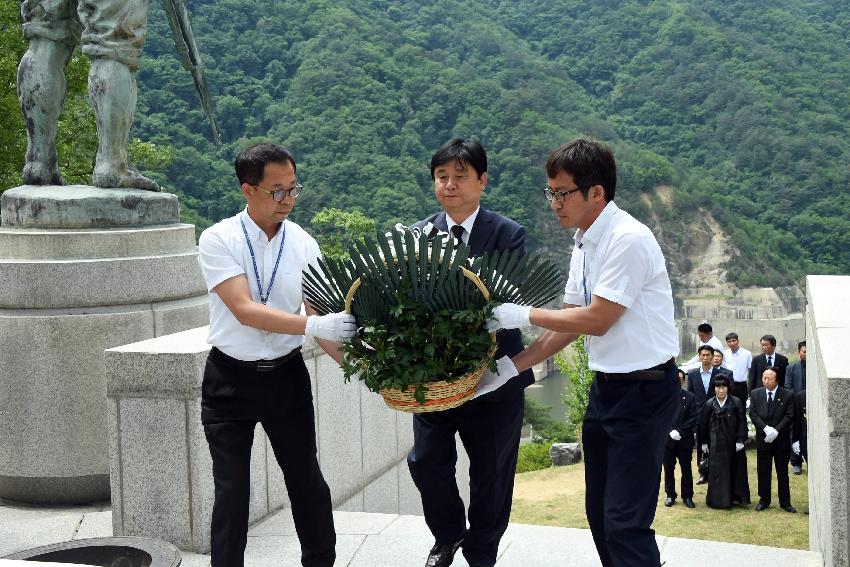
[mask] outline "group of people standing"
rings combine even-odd
[[[671,288],[663,253],[651,230],[614,204],[617,174],[613,153],[604,144],[579,138],[555,149],[547,160],[542,198],[564,229],[575,230],[575,246],[562,252],[571,259],[562,309],[541,309],[509,303],[495,307],[488,330],[497,332],[497,372],[485,372],[474,399],[454,409],[414,417],[414,445],[408,456],[409,471],[421,495],[425,519],[436,541],[424,559],[426,567],[447,567],[460,549],[471,567],[492,567],[509,518],[523,410],[523,388],[532,382],[528,370],[583,335],[595,377],[583,426],[587,519],[603,567],[660,567],[660,556],[653,529],[664,445],[677,409],[676,359],[679,351]],[[310,379],[300,353],[304,335],[313,336],[335,361],[341,362],[340,343],[355,335],[356,321],[344,312],[320,316],[303,300],[301,272],[321,257],[316,241],[288,218],[302,189],[292,154],[276,144],[264,143],[245,148],[235,159],[236,176],[248,207],[208,229],[199,238],[199,259],[210,297],[209,355],[202,385],[202,421],[210,450],[215,491],[211,531],[211,567],[244,566],[250,487],[250,459],[254,428],[261,423],[284,475],[305,567],[330,567],[335,562],[335,537],[330,494],[318,464]],[[488,181],[486,152],[476,140],[454,138],[435,151],[429,166],[440,211],[426,220],[468,246],[472,254],[525,248],[525,229],[515,222],[479,205]],[[470,458],[470,503],[467,511],[460,497],[456,477],[456,433]],[[533,344],[524,349],[518,329],[532,324],[545,330]]]
[[[693,451],[696,447],[699,476],[697,484],[707,483],[706,505],[716,508],[730,508],[733,504],[749,506],[751,502],[745,446],[749,436],[747,415],[755,430],[758,501],[754,509],[761,512],[771,504],[772,468],[776,470],[779,506],[787,512],[796,512],[791,502],[789,482],[789,463],[795,474],[802,474],[802,459],[807,459],[805,409],[806,367],[806,342],[798,343],[799,361],[789,366],[788,358],[776,352],[776,338],[770,334],[760,338],[761,355],[754,356],[740,345],[738,335],[733,332],[726,335],[727,348],[723,349],[709,324],[704,322],[697,328],[701,343],[694,358],[685,363],[678,373],[682,388],[678,413],[666,446],[664,459],[666,507],[674,506],[677,497],[674,470],[677,461],[681,470],[681,499],[687,507],[694,508],[692,461]]]

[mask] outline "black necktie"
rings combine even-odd
[[[768,394],[768,403],[767,401],[768,414],[769,414],[773,413],[772,412],[773,394],[774,393],[769,391]]]
[[[462,242],[462,236],[464,232],[464,227],[460,225],[453,225],[450,230],[457,242]]]
[[[769,355],[767,357],[767,363],[768,367],[772,366],[772,357],[773,356]]]

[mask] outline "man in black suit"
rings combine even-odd
[[[755,507],[755,511],[762,511],[770,505],[772,476],[771,463],[775,465],[777,476],[779,503],[781,508],[790,513],[797,512],[791,504],[788,468],[791,449],[791,437],[790,432],[793,422],[794,405],[792,392],[779,386],[777,380],[778,370],[772,367],[764,370],[761,381],[765,386],[751,390],[749,412],[750,418],[756,430],[757,466],[759,502]]]
[[[805,404],[806,374],[806,341],[799,341],[798,348],[799,361],[788,367],[784,384],[785,388],[791,390],[795,395],[795,424],[796,426],[799,400],[803,401],[803,408]],[[807,458],[805,451],[805,446],[806,440],[804,436],[802,442],[803,452],[797,451],[792,451],[790,461],[794,475],[802,474],[802,470],[803,458]],[[800,436],[792,436],[794,440],[798,440]],[[802,434],[805,435],[805,429]]]
[[[414,415],[414,446],[408,456],[408,465],[413,479],[421,495],[426,522],[436,541],[426,562],[426,567],[443,567],[451,564],[460,545],[470,566],[490,567],[495,564],[499,541],[507,527],[511,507],[513,486],[524,407],[524,388],[533,383],[533,373],[527,369],[498,389],[450,410]],[[473,257],[495,250],[524,250],[525,230],[516,222],[480,207],[480,199],[487,182],[487,156],[481,144],[476,141],[454,138],[438,149],[430,162],[436,197],[443,211],[413,225],[421,228],[430,223],[467,244]],[[470,488],[469,527],[455,477],[456,454],[455,433],[460,436],[470,460]],[[524,350],[520,330],[501,330],[497,336],[497,358],[513,356]]]
[[[763,354],[753,358],[749,379],[749,390],[763,387],[762,378],[764,370],[771,367],[776,368],[778,384],[784,386],[788,361],[787,357],[775,352],[776,344],[776,338],[772,335],[764,335],[760,340],[761,349]]]
[[[700,362],[700,366],[689,371],[687,377],[687,390],[694,394],[694,402],[700,412],[707,400],[715,396],[714,387],[714,378],[722,372],[712,365],[714,352],[714,348],[708,345],[701,345],[698,349],[698,355]],[[703,441],[698,438],[696,443],[697,457],[697,463],[701,462],[703,455],[702,447]],[[706,481],[704,476],[701,473],[696,484],[704,484]]]
[[[677,459],[681,470],[681,494],[683,502],[687,508],[694,508],[693,495],[692,458],[694,443],[694,434],[698,416],[698,412],[694,399],[694,394],[682,388],[679,407],[673,430],[670,431],[665,447],[663,464],[665,477],[666,507],[673,506],[677,496],[675,488],[675,478],[674,473]],[[680,369],[679,374],[680,383],[684,386],[685,374]]]
[[[807,445],[806,395],[806,390],[794,393],[794,420],[792,428],[792,465],[795,455],[801,464],[804,459],[808,462]],[[793,468],[794,474],[802,474],[801,466],[798,473],[798,468]]]

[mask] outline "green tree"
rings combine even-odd
[[[567,421],[573,431],[579,431],[582,425],[589,398],[589,390],[595,373],[588,368],[588,358],[583,335],[572,343],[574,353],[569,360],[562,352],[555,356],[555,362],[561,373],[567,376],[571,386],[561,398],[567,409]]]
[[[349,256],[348,252],[351,244],[357,241],[362,241],[365,235],[375,231],[375,221],[367,217],[359,211],[345,211],[334,208],[326,208],[321,210],[312,218],[311,223],[317,240],[324,256],[335,259],[343,259]]]

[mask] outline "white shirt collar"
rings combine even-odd
[[[464,235],[467,239],[473,227],[475,221],[480,210],[480,206],[478,206],[473,213],[468,216],[462,223],[458,223],[453,220],[447,212],[446,215],[447,227],[450,233],[452,227],[458,224],[464,228]]]
[[[577,229],[574,237],[576,244],[581,247],[587,244],[596,245],[605,233],[607,228],[613,217],[619,209],[613,201],[609,201],[599,215],[590,226],[586,232],[581,229]]]
[[[778,383],[777,386],[775,386],[773,390],[768,390],[766,389],[768,393],[770,393],[774,395],[774,398],[778,389]]]
[[[246,230],[253,241],[260,242],[270,242],[263,229],[258,226],[248,213],[248,207],[246,206],[241,215],[241,220],[244,222]],[[275,236],[276,237],[280,232],[280,226]],[[274,240],[273,236],[272,240]]]
[[[717,400],[717,401],[721,408],[723,408],[728,400],[729,397],[727,393],[727,397],[722,400],[721,401],[718,397]]]

